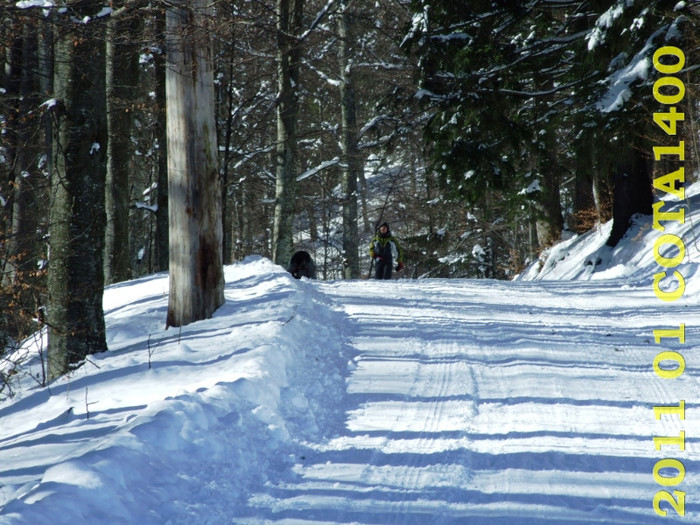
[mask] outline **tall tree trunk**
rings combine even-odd
[[[225,108],[224,129],[224,134],[223,155],[221,172],[222,194],[223,238],[223,243],[222,250],[225,264],[232,262],[234,256],[233,252],[234,248],[232,241],[234,236],[233,217],[233,212],[229,212],[228,208],[229,178],[229,167],[231,160],[231,149],[234,119],[234,85],[233,80],[234,70],[233,55],[231,54],[226,70],[226,87],[223,91],[221,97],[221,105]]]
[[[560,167],[557,161],[557,144],[554,118],[549,107],[543,101],[537,100],[535,104],[535,116],[537,120],[546,119],[541,123],[542,129],[538,138],[538,148],[537,167],[541,177],[537,203],[537,220],[536,224],[538,241],[540,250],[550,246],[560,239],[564,223],[561,203],[560,186]],[[536,74],[534,80],[535,90],[550,89],[554,86],[551,80],[544,81]]]
[[[168,199],[168,162],[166,100],[166,63],[165,56],[163,52],[155,54],[154,66],[155,70],[156,117],[157,165],[157,200],[155,238],[155,270],[160,271],[168,270],[169,260],[169,222]],[[159,10],[155,16],[155,23],[161,49],[165,49],[165,17]]]
[[[85,8],[83,2],[69,2],[71,8],[57,26],[55,54],[56,126],[52,183],[53,200],[50,210],[50,259],[48,271],[48,301],[47,318],[49,327],[48,378],[52,380],[64,374],[90,354],[106,350],[105,327],[102,305],[103,291],[103,255],[105,218],[104,199],[106,135],[104,22],[99,18],[93,18],[100,6]],[[92,20],[86,24],[74,22],[75,18]]]
[[[129,105],[134,98],[139,76],[138,34],[140,17],[127,15],[109,20],[106,53],[107,122],[108,134],[106,190],[106,220],[104,270],[106,284],[127,280],[131,277],[129,241],[129,172],[131,167],[128,159],[132,158],[131,137],[131,126],[133,109]]]
[[[651,167],[651,159],[645,157],[641,150],[633,150],[618,157],[618,161],[613,174],[613,224],[610,235],[605,244],[614,247],[620,241],[630,226],[631,217],[636,214],[643,214],[648,215],[652,214],[653,197]]]
[[[353,82],[352,59],[351,53],[353,38],[350,29],[350,21],[347,7],[343,1],[338,18],[340,43],[339,47],[341,107],[341,126],[342,130],[341,139],[343,174],[343,224],[344,278],[349,279],[359,279],[358,228],[358,175],[361,171],[362,167],[357,145],[358,136],[357,129],[355,91]]]
[[[170,292],[166,326],[179,326],[210,317],[224,301],[224,281],[221,245],[222,241],[221,192],[218,170],[211,40],[207,26],[210,20],[210,3],[206,0],[180,0],[167,13],[167,56],[168,64],[166,75],[168,150],[170,241]]]
[[[39,104],[38,59],[40,22],[25,20],[13,28],[18,32],[17,37],[8,42],[5,91],[8,102],[4,132],[5,153],[8,181],[9,198],[7,203],[8,215],[4,252],[0,257],[0,283],[12,297],[13,315],[7,316],[0,324],[7,326],[9,335],[22,338],[35,328],[33,321],[36,312],[38,291],[41,285],[36,273],[37,263],[42,254],[42,248],[40,219],[43,209],[39,196],[46,190],[46,178],[40,173],[39,160],[45,151],[42,142],[34,139],[42,128],[40,113],[35,111]]]
[[[563,220],[560,193],[559,175],[556,164],[550,158],[543,158],[540,164],[540,169],[542,176],[540,198],[538,199],[539,213],[537,224],[537,231],[540,248],[544,248],[552,245],[560,239],[563,227]]]
[[[3,283],[9,286],[19,285],[23,278],[23,267],[33,259],[31,252],[36,246],[34,239],[36,228],[35,204],[30,189],[38,180],[37,174],[33,172],[31,159],[32,155],[30,141],[32,121],[29,117],[32,106],[36,107],[36,91],[33,86],[32,71],[36,68],[37,48],[36,35],[27,22],[16,25],[17,37],[10,42],[7,54],[5,90],[9,100],[13,101],[8,112],[5,130],[7,147],[5,151],[9,167],[11,196],[9,200],[10,214],[10,233],[7,243],[7,256],[3,262],[6,266],[1,274]]]
[[[575,146],[576,157],[575,166],[574,204],[574,208],[570,226],[573,231],[580,234],[584,233],[592,228],[600,221],[601,217],[594,191],[594,157],[592,153],[592,146],[591,137],[587,130],[582,130],[580,140]]]
[[[292,254],[293,246],[294,203],[297,167],[297,132],[299,65],[301,52],[298,38],[302,22],[303,0],[277,0],[277,14],[278,18],[277,33],[277,64],[278,86],[277,116],[276,173],[276,187],[273,232],[273,261],[286,266]]]

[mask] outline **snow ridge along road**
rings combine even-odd
[[[700,464],[693,459],[700,431],[697,409],[698,378],[691,369],[675,382],[663,381],[653,373],[652,362],[658,351],[651,330],[660,327],[661,313],[650,286],[632,287],[621,281],[555,282],[509,282],[446,280],[371,282],[300,283],[323,293],[343,320],[339,322],[353,357],[346,380],[347,389],[332,438],[316,443],[304,443],[292,472],[271,480],[251,497],[245,517],[235,523],[485,524],[698,523],[700,511],[690,495],[699,493]],[[654,405],[677,404],[679,399],[686,399],[686,449],[683,459],[687,474],[682,487],[670,487],[688,492],[685,516],[658,517],[651,502],[658,488],[651,471],[664,452],[655,450],[652,436],[679,436],[679,418],[654,419]],[[699,310],[683,310],[689,327]]]

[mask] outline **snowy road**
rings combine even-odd
[[[347,389],[335,437],[323,443],[309,443],[294,467],[295,476],[272,482],[249,500],[255,518],[241,523],[361,523],[366,524],[483,523],[496,524],[697,522],[698,463],[695,458],[700,427],[697,409],[698,378],[689,373],[674,381],[659,379],[650,366],[660,347],[654,343],[653,330],[663,326],[664,313],[649,288],[612,287],[610,283],[504,283],[460,281],[402,281],[390,283],[364,282],[319,283],[318,287],[351,322],[345,322],[347,342],[355,356],[347,376]],[[652,510],[653,495],[662,488],[653,479],[654,464],[662,457],[680,458],[689,475],[675,489],[688,492],[684,519],[670,512],[664,520]],[[685,452],[669,446],[655,452],[653,436],[678,436],[682,427],[688,436]],[[677,404],[686,399],[686,420],[667,415],[656,421],[653,406]],[[686,313],[685,323],[697,326],[697,311]]]
[[[135,525],[389,525],[393,524],[542,525],[700,523],[700,372],[697,355],[700,337],[700,276],[695,265],[682,268],[690,282],[683,301],[661,305],[646,277],[554,282],[442,280],[356,281],[295,281],[284,269],[263,258],[255,257],[227,267],[226,303],[213,318],[176,330],[164,330],[168,277],[160,274],[108,287],[105,298],[109,351],[98,354],[74,373],[46,387],[37,386],[41,362],[39,337],[21,349],[26,365],[11,377],[12,394],[0,399],[0,525]],[[660,351],[677,351],[685,357],[686,370],[678,379],[661,379],[652,367]],[[668,337],[657,345],[653,330],[677,328],[686,324],[684,345]],[[669,498],[660,503],[665,519],[653,512],[656,494]],[[680,501],[685,492],[681,518],[668,501]]]

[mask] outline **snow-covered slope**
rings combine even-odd
[[[85,366],[47,388],[38,388],[36,348],[28,344],[27,373],[13,376],[13,397],[0,402],[0,525],[67,524],[413,524],[436,523],[473,524],[700,523],[700,461],[700,380],[696,358],[700,329],[698,250],[686,221],[687,260],[679,267],[687,279],[686,294],[674,303],[662,303],[652,290],[654,231],[641,220],[617,248],[606,253],[604,231],[573,239],[554,249],[545,265],[516,282],[454,280],[295,282],[281,267],[254,257],[227,268],[226,304],[212,318],[178,330],[164,330],[168,276],[159,275],[107,288],[105,299],[110,351],[93,356]],[[678,379],[662,379],[652,367],[660,351],[675,351],[685,357],[685,371]],[[687,493],[682,519],[664,502],[665,519],[654,513],[653,498],[660,491]],[[685,344],[668,337],[656,345],[653,330],[677,328],[685,324]],[[656,416],[654,407],[677,405],[685,401],[685,420],[672,413]],[[684,448],[654,440],[654,436],[677,437],[685,431]]]
[[[623,279],[628,282],[639,284],[650,284],[653,279],[653,274],[661,270],[654,259],[654,245],[663,234],[677,235],[683,239],[687,250],[687,256],[682,264],[676,268],[685,276],[689,283],[700,279],[694,277],[699,267],[698,253],[700,253],[700,183],[695,183],[687,189],[684,203],[669,201],[663,205],[663,212],[671,214],[678,211],[681,207],[685,208],[685,224],[680,224],[676,221],[661,221],[665,231],[660,232],[652,227],[651,217],[646,216],[637,216],[622,241],[614,249],[605,245],[612,227],[612,221],[580,236],[574,235],[545,251],[539,261],[529,266],[517,279],[522,280],[598,280]]]

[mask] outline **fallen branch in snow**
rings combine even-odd
[[[297,313],[297,308],[296,305],[294,311],[291,315],[283,324],[284,325],[288,324],[296,315]]]

